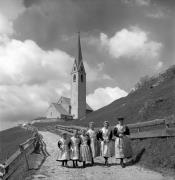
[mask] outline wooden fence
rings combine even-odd
[[[16,170],[16,169],[20,167],[20,165],[24,163],[25,161],[27,169],[29,169],[28,155],[32,153],[34,150],[35,149],[36,137],[32,137],[23,143],[19,145],[19,149],[7,159],[8,160],[4,162],[6,163],[0,164],[0,179],[5,180],[9,178]]]
[[[131,139],[138,139],[153,138],[168,137],[175,136],[175,123],[174,119],[157,119],[151,121],[143,122],[132,124],[128,124],[128,126],[131,132],[131,136],[130,134]],[[81,129],[86,129],[86,127],[76,126],[70,126],[56,125],[55,129],[56,128],[59,131],[63,132],[67,132],[70,135],[72,135],[74,130],[78,130],[79,133]],[[53,128],[52,130],[54,131]],[[99,129],[98,127],[97,129]]]

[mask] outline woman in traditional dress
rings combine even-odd
[[[113,152],[114,147],[112,145],[112,131],[110,127],[109,129],[109,122],[107,121],[104,122],[104,126],[99,132],[98,137],[101,141],[101,156],[103,156],[105,160],[105,165],[108,166],[109,166],[108,162],[108,158],[113,156],[114,153]]]
[[[90,140],[90,145],[92,156],[92,166],[94,163],[94,158],[98,156],[100,156],[100,148],[99,141],[97,139],[97,133],[94,129],[94,122],[90,122],[89,125],[89,130],[87,132],[88,136],[89,134]]]
[[[67,162],[70,158],[70,139],[68,138],[66,133],[63,133],[61,138],[58,142],[58,154],[57,161],[61,161],[62,162],[62,166],[66,166],[67,168]]]
[[[78,136],[78,130],[74,130],[74,134],[71,138],[71,159],[73,162],[73,167],[78,167],[78,161],[80,158],[80,138]]]
[[[124,118],[120,117],[122,118],[118,118],[118,122],[120,122],[115,126],[113,134],[114,134],[115,137],[116,135],[115,144],[115,157],[116,159],[120,159],[120,163],[123,168],[125,167],[125,165],[123,161],[124,158],[128,158],[132,157],[132,150],[130,140],[128,136],[130,135],[130,132],[128,126],[124,125]]]
[[[83,167],[85,168],[86,164],[86,162],[91,161],[92,161],[92,157],[90,149],[90,139],[88,135],[86,134],[86,130],[84,129],[82,129],[81,133],[82,133],[80,137],[81,141],[80,148],[80,159],[83,163]]]

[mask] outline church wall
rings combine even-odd
[[[49,118],[61,118],[61,114],[57,111],[53,105],[51,105],[48,109],[46,113],[46,117]]]
[[[74,73],[72,74],[71,83],[71,113],[74,119],[77,119],[78,117],[78,80],[77,82],[78,78],[78,73]],[[75,83],[73,78],[74,77],[75,74],[76,76]]]
[[[78,103],[79,109],[78,107],[78,112],[80,119],[86,116],[86,75],[83,71],[83,73],[79,74],[79,84],[78,88],[79,86],[79,92]],[[81,75],[83,75],[83,82],[81,82]]]
[[[71,87],[72,88],[71,91],[71,114],[74,115],[74,119],[85,117],[86,113],[86,75],[84,71],[82,72],[75,72],[72,74]],[[83,81],[82,83],[81,76],[82,74],[83,76]],[[74,75],[76,75],[76,79],[74,82]]]

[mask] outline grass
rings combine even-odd
[[[161,172],[167,172],[165,171],[173,172],[175,168],[175,137],[171,137],[167,138],[155,138],[143,140],[133,140],[132,143],[133,150],[135,153],[139,151],[140,149],[145,148],[145,152],[144,152],[142,157],[140,161],[139,160],[139,165],[140,165],[147,168]]]
[[[1,131],[0,132],[0,163],[6,162],[4,161],[9,158],[14,152],[16,152],[19,147],[19,143],[20,144],[24,142],[33,135],[31,131],[27,131],[20,127],[14,127],[9,129]]]

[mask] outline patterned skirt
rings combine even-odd
[[[102,141],[101,144],[101,156],[106,157],[110,157],[114,156],[114,143],[111,139],[109,142],[106,142]]]
[[[67,150],[63,149],[58,149],[57,161],[69,160],[70,158],[70,151],[66,149]]]
[[[90,149],[88,145],[81,145],[80,148],[80,160],[83,161],[91,161],[92,159],[91,153]]]
[[[116,159],[123,158],[128,158],[132,157],[132,150],[131,143],[130,139],[126,136],[125,136],[121,138],[116,138],[115,143],[115,157]]]

